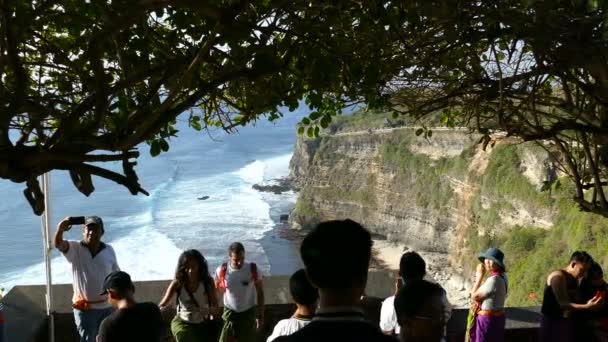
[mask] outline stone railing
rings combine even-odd
[[[48,341],[48,321],[45,313],[45,287],[40,285],[18,286],[12,289],[3,300],[6,320],[6,341]],[[258,341],[264,341],[278,320],[289,317],[295,308],[290,299],[287,276],[271,276],[264,279],[266,305],[265,310],[266,320]],[[53,285],[53,303],[56,341],[74,342],[79,341],[70,304],[72,292],[71,284]],[[507,313],[507,325],[506,340],[519,342],[536,341],[539,319],[537,308],[508,308]],[[394,285],[394,275],[388,272],[370,272],[366,294],[368,295],[363,303],[367,318],[375,324],[378,323],[382,299],[390,295]],[[141,302],[149,301],[158,303],[170,281],[144,281],[136,283],[136,299]],[[448,340],[462,342],[464,338],[467,311],[463,309],[455,309],[448,326]],[[175,312],[165,312],[166,328],[166,341],[173,341],[169,333],[168,324]]]

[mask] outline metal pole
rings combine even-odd
[[[54,317],[52,307],[52,285],[51,262],[51,252],[52,250],[50,236],[50,218],[51,214],[50,199],[50,186],[49,188],[50,181],[49,172],[42,175],[42,185],[44,197],[45,210],[42,217],[42,230],[45,266],[46,270],[46,313],[49,325],[48,336],[48,341],[53,342],[55,341],[54,324]]]

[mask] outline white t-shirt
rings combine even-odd
[[[400,326],[398,325],[396,313],[394,303],[395,296],[391,296],[387,298],[382,302],[380,317],[380,328],[383,332],[394,331],[394,333],[398,335],[400,332]]]
[[[240,269],[233,269],[228,262],[225,279],[227,288],[226,288],[223,299],[224,306],[229,309],[236,312],[243,312],[257,305],[257,294],[254,282],[252,280],[251,263],[244,262]],[[215,276],[215,280],[219,281],[222,266],[221,265],[216,269]],[[257,279],[261,280],[262,276],[258,269]]]
[[[499,311],[504,309],[504,304],[507,292],[507,280],[506,275],[501,276],[497,275],[489,277],[481,286],[478,291],[484,296],[488,297],[482,301],[481,306],[481,310]]]
[[[309,324],[312,320],[301,319],[292,317],[292,318],[280,320],[275,326],[271,335],[268,337],[267,342],[271,342],[280,336],[285,336],[290,335],[294,333]]]
[[[103,283],[107,275],[112,272],[120,270],[116,260],[116,256],[112,247],[108,244],[93,257],[89,249],[80,242],[70,240],[68,251],[64,255],[70,265],[73,278],[73,303],[81,298],[90,302],[103,301],[99,303],[93,303],[89,304],[90,308],[95,309],[102,309],[111,306],[106,300],[106,296],[99,296],[104,291]]]

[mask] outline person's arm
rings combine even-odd
[[[481,287],[478,288],[473,294],[472,298],[476,301],[481,302],[489,297],[495,293],[496,289],[496,276],[493,276],[488,278]]]
[[[479,263],[476,268],[476,271],[473,285],[470,292],[471,293],[471,297],[473,297],[476,291],[478,290],[482,283],[485,273],[485,268],[484,263]]]
[[[63,220],[58,223],[56,231],[54,238],[54,246],[64,254],[68,253],[69,247],[69,241],[64,240],[63,236],[64,232],[71,230],[71,226],[69,223],[69,217],[65,217]]]
[[[265,301],[264,294],[263,281],[261,277],[255,283],[256,290],[257,296],[257,316],[256,321],[258,330],[263,328],[264,316]]]
[[[218,298],[222,298],[222,294],[226,290],[221,287],[220,281],[221,265],[216,269],[216,271],[214,277],[214,283],[216,291],[216,294]]]
[[[210,310],[210,314],[213,315],[219,315],[219,302],[216,288],[213,279],[211,279],[210,286],[209,302]]]
[[[161,310],[166,308],[169,304],[174,295],[177,284],[175,280],[173,280],[169,285],[161,301],[158,306]]]
[[[570,302],[567,292],[566,280],[561,272],[553,272],[549,277],[549,284],[556,299],[556,300],[562,309],[581,310],[593,309],[601,305],[601,298],[594,298],[590,299],[587,303],[583,304],[574,303]]]
[[[112,247],[108,245],[112,250],[113,260],[113,262],[111,266],[112,272],[120,271],[120,268],[117,262],[117,259],[115,251]]]

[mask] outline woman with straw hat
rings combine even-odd
[[[471,292],[473,300],[479,304],[475,312],[475,321],[469,332],[471,342],[500,342],[504,341],[504,335],[506,319],[504,309],[504,304],[507,292],[508,284],[507,278],[505,273],[506,269],[504,262],[504,256],[503,252],[496,248],[490,248],[485,252],[480,254],[478,258],[483,266],[479,267],[480,279],[487,274],[489,275],[480,287],[480,280],[475,285]]]

